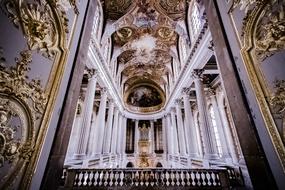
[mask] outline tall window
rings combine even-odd
[[[209,108],[211,122],[212,124],[214,135],[216,142],[218,153],[218,154],[221,158],[222,154],[222,150],[220,138],[218,132],[216,121],[215,115],[214,112],[212,104]]]
[[[193,9],[192,7],[191,19],[193,31],[194,36],[196,36],[198,33],[200,29],[201,25],[200,15],[198,6],[197,2],[194,2]]]

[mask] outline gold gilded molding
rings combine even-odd
[[[254,91],[257,102],[266,126],[267,131],[271,139],[274,148],[277,154],[281,164],[283,170],[285,173],[285,148],[280,135],[278,131],[268,103],[262,87],[262,82],[259,77],[255,67],[260,61],[257,56],[256,51],[257,50],[256,43],[257,28],[259,23],[265,16],[268,12],[268,6],[271,6],[269,2],[260,1],[254,9],[250,10],[250,15],[248,15],[244,21],[244,45],[241,50],[241,54],[243,59],[244,65],[245,63],[247,73],[249,77],[251,85]]]
[[[32,100],[35,113],[39,113],[41,114],[44,112],[45,106],[47,102],[47,98],[40,84],[40,80],[36,79],[31,79],[30,83],[27,80],[27,72],[30,70],[29,65],[32,61],[32,55],[30,51],[26,50],[20,52],[20,58],[16,58],[16,66],[9,69],[4,67],[4,68],[0,70],[0,82],[1,92],[11,95],[13,95],[22,100],[28,104]]]
[[[43,144],[46,137],[46,133],[49,126],[51,117],[55,106],[56,99],[64,72],[66,64],[68,52],[67,36],[68,30],[68,20],[65,9],[61,6],[60,1],[50,1],[42,0],[30,2],[17,0],[7,1],[9,0],[4,0],[8,14],[13,23],[19,28],[20,28],[27,40],[29,51],[35,53],[35,50],[39,52],[44,56],[47,57],[53,61],[52,69],[49,76],[48,83],[44,91],[45,95],[44,97],[36,90],[30,92],[30,100],[37,109],[40,110],[39,114],[41,114],[40,119],[36,121],[33,118],[33,124],[37,124],[38,130],[36,135],[34,144],[27,144],[20,150],[23,152],[22,157],[28,160],[27,167],[18,168],[18,170],[23,172],[23,177],[19,185],[23,189],[29,189],[32,178],[35,172]],[[29,84],[36,87],[34,89],[41,89],[39,81],[31,79]],[[41,102],[46,105],[43,108],[40,104],[36,104],[32,101],[42,99],[40,98],[45,98],[39,102]],[[72,29],[72,34],[70,34],[70,41],[73,37],[74,27]],[[33,151],[27,151],[29,146],[33,146]],[[19,89],[10,89],[11,93]],[[77,22],[77,16],[75,16],[75,22]],[[28,61],[32,62],[31,57],[27,57],[31,60]],[[46,27],[49,27],[47,32]],[[0,62],[3,63],[2,58]],[[37,115],[35,119],[39,118]]]
[[[22,178],[19,176],[23,175],[24,169],[30,160],[34,151],[35,141],[36,140],[34,127],[37,120],[42,117],[47,103],[47,98],[40,84],[40,80],[31,79],[30,82],[27,77],[27,74],[30,69],[29,65],[32,61],[32,56],[31,51],[27,50],[20,51],[20,58],[15,58],[16,65],[9,68],[5,67],[6,63],[5,59],[1,53],[0,56],[1,63],[0,78],[0,139],[1,143],[0,150],[0,166],[2,166],[6,163],[11,163],[11,165],[5,176],[0,181],[0,188],[4,188],[13,187],[15,178]],[[12,125],[16,121],[18,121],[16,126]]]
[[[257,57],[263,61],[263,60],[279,51],[283,49],[285,49],[285,17],[284,15],[285,13],[282,7],[283,5],[279,5],[281,6],[277,10],[272,10],[271,7],[267,6],[265,11],[269,13],[266,17],[262,18],[258,25],[256,33],[257,33],[256,38],[256,51]],[[270,10],[275,11],[270,13]]]

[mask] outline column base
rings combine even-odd
[[[197,153],[190,153],[187,155],[191,158],[199,158],[199,154]]]
[[[219,154],[205,154],[204,157],[204,159],[211,160],[217,160],[221,158],[217,155]]]
[[[73,157],[74,160],[82,160],[86,158],[86,154],[74,154]]]

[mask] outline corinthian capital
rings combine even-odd
[[[193,79],[198,79],[202,80],[203,79],[203,75],[204,69],[194,69],[191,76]]]

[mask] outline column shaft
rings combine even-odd
[[[139,133],[138,124],[138,120],[136,120],[135,123],[135,136],[134,149],[134,153],[137,154],[138,154],[138,150],[139,152],[138,147]]]
[[[212,159],[217,158],[217,153],[216,155],[215,149],[216,147],[214,142],[213,141],[213,135],[210,128],[208,115],[207,114],[207,109],[206,105],[205,94],[203,84],[200,78],[199,77],[201,76],[196,76],[194,79],[195,86],[196,92],[197,101],[199,113],[199,118],[200,124],[202,131],[202,136],[204,144],[204,153],[205,153],[204,157],[207,159]]]
[[[99,112],[97,118],[96,134],[96,138],[92,139],[95,146],[95,150],[94,153],[97,154],[101,154],[103,150],[103,145],[105,125],[106,110],[107,94],[107,89],[103,88],[105,89],[101,90],[101,97],[100,101]]]
[[[154,129],[155,131],[154,126],[154,122],[152,119],[150,122],[150,131],[149,129],[150,134],[151,148],[151,154],[154,154],[155,152],[155,146],[156,148],[155,144],[154,139],[155,141],[154,134]]]
[[[118,123],[117,138],[117,142],[116,144],[117,148],[116,153],[119,154],[122,152],[120,150],[122,145],[121,139],[122,141],[122,116],[120,112],[119,114]]]
[[[171,118],[170,114],[167,114],[166,118],[167,120],[167,128],[166,133],[167,133],[168,149],[168,154],[173,155],[174,153],[174,147],[173,136],[174,136],[172,131]]]
[[[228,143],[227,143],[224,131],[224,127],[222,122],[221,119],[218,106],[217,103],[216,97],[217,96],[213,95],[211,97],[211,102],[212,104],[215,117],[218,131],[221,143],[222,149],[222,156],[225,158],[229,158],[230,156],[229,154]]]
[[[177,101],[176,104],[176,109],[177,121],[178,135],[179,139],[178,137],[179,144],[180,154],[182,155],[186,155],[185,138],[184,126],[182,118],[181,105],[180,101]]]
[[[191,157],[195,157],[198,156],[197,137],[197,133],[194,126],[194,121],[191,108],[189,97],[189,95],[184,92],[183,97],[184,104],[185,118],[185,125],[186,133],[188,137],[186,138],[188,141],[188,153]]]
[[[127,122],[127,118],[125,117],[123,117],[122,132],[122,141],[121,154],[124,155],[125,154],[126,142],[126,131],[127,133],[126,129],[127,125],[126,127]]]
[[[107,153],[106,154],[110,153],[111,140],[112,132],[113,121],[114,115],[113,116],[114,112],[114,104],[112,100],[109,100],[109,106],[107,122],[107,126],[105,132],[106,130],[105,135],[105,139],[104,139],[105,141],[103,151],[103,153]]]
[[[115,108],[114,118],[113,127],[112,134],[112,138],[111,143],[112,141],[111,148],[111,153],[114,154],[116,153],[116,149],[117,137],[118,121],[119,112],[118,108]]]
[[[77,150],[74,157],[80,159],[85,157],[87,149],[87,146],[90,129],[91,124],[91,120],[93,109],[95,93],[97,81],[97,74],[91,73],[92,76],[91,77],[88,83],[87,87],[87,91],[86,91],[84,103],[82,115],[83,116],[80,130],[78,146],[77,145]]]
[[[179,154],[178,140],[177,129],[176,124],[176,120],[174,110],[173,108],[171,111],[171,116],[172,124],[171,133],[173,136],[173,147],[174,145],[173,153],[177,155]]]

